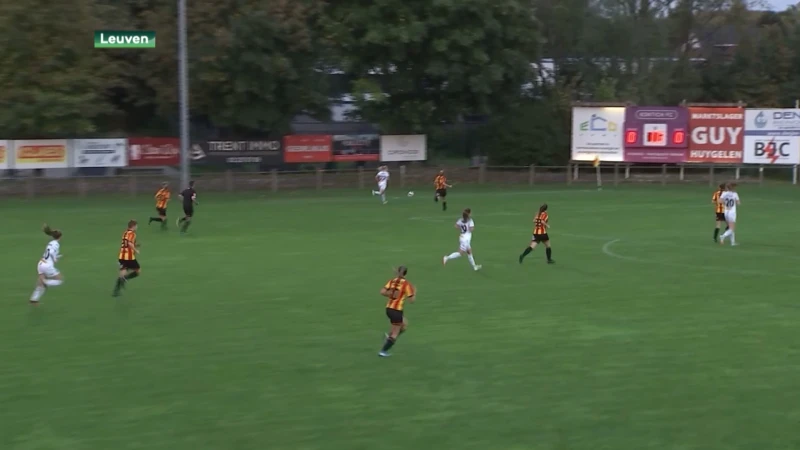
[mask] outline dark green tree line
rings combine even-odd
[[[568,157],[570,103],[577,100],[663,104],[742,101],[757,106],[792,106],[800,94],[800,12],[794,8],[779,12],[758,11],[744,0],[473,0],[221,0],[217,2],[188,2],[191,114],[196,129],[235,134],[285,133],[293,116],[303,113],[326,120],[331,99],[345,92],[352,94],[356,108],[354,118],[379,124],[385,132],[427,132],[439,137],[444,129],[463,134],[463,122],[481,116],[484,124],[471,130],[469,145],[452,145],[460,139],[444,137],[436,149],[460,155],[478,151],[501,163],[557,163]],[[178,120],[176,4],[175,0],[33,0],[0,3],[0,55],[0,129],[3,138],[122,134],[175,134]],[[153,50],[99,50],[92,47],[94,29],[156,30],[158,45]]]

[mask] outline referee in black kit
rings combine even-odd
[[[194,212],[194,206],[199,204],[194,186],[195,182],[190,180],[189,187],[183,190],[180,194],[180,196],[183,202],[184,217],[178,219],[176,224],[180,229],[180,233],[184,234],[190,226]]]

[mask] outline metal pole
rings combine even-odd
[[[178,35],[179,49],[178,47],[179,73],[178,85],[179,91],[180,138],[181,160],[180,168],[181,170],[181,188],[187,188],[190,180],[189,132],[188,78],[187,57],[187,34],[186,11],[186,0],[178,0]]]

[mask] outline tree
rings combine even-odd
[[[341,69],[354,79],[354,88],[360,96],[357,100],[362,118],[383,124],[386,130],[404,132],[424,130],[428,124],[456,120],[462,114],[473,113],[487,114],[501,112],[519,100],[522,86],[531,80],[531,64],[537,61],[538,47],[537,23],[530,5],[521,0],[391,0],[373,1],[362,0],[347,2],[330,2],[327,7],[325,29],[330,40],[336,44],[336,53]]]
[[[44,0],[32,0],[28,2],[0,2],[0,45],[3,49],[3,63],[0,67],[0,105],[0,128],[4,136],[25,137],[61,136],[91,133],[96,130],[96,119],[112,110],[102,94],[104,69],[100,53],[92,49],[93,32],[97,26],[89,0],[63,0],[55,2]]]

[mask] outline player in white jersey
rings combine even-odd
[[[376,174],[375,179],[378,186],[378,190],[373,190],[372,193],[374,195],[379,195],[383,204],[386,204],[387,202],[385,193],[390,175],[388,170],[388,166],[379,166],[379,172]]]
[[[737,207],[740,203],[740,199],[736,190],[736,184],[729,184],[726,191],[721,194],[718,201],[724,208],[725,219],[728,226],[728,230],[726,230],[720,238],[720,244],[724,246],[725,239],[730,236],[732,246],[736,246],[735,233],[735,228],[737,217]]]
[[[46,223],[43,228],[44,233],[53,238],[48,244],[37,266],[37,270],[38,276],[36,286],[30,299],[31,304],[36,305],[44,294],[49,286],[58,286],[63,284],[62,274],[56,269],[55,264],[62,256],[60,253],[60,239],[62,236],[62,231],[51,229]]]
[[[456,259],[466,254],[470,264],[475,271],[480,270],[482,266],[480,265],[476,265],[471,248],[471,241],[472,235],[475,225],[471,217],[471,210],[468,208],[463,211],[462,216],[456,223],[455,226],[460,232],[459,241],[459,251],[443,257],[443,265],[445,265],[449,260]]]

